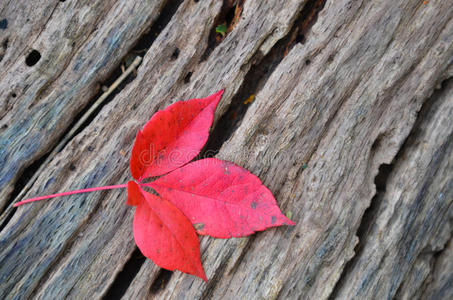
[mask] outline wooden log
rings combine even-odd
[[[133,209],[124,205],[125,191],[119,190],[80,195],[4,210],[2,217],[6,225],[0,232],[0,297],[8,299],[37,298],[118,298],[129,299],[168,298],[337,299],[450,297],[453,290],[448,284],[451,271],[451,222],[453,195],[453,119],[453,81],[448,79],[453,73],[453,7],[446,1],[325,1],[275,1],[268,3],[253,1],[237,2],[238,21],[222,41],[212,40],[214,29],[235,6],[229,1],[187,1],[170,5],[178,8],[147,51],[135,79],[122,89],[44,168],[24,197],[94,186],[123,183],[129,179],[128,154],[136,132],[154,112],[177,100],[205,96],[223,87],[227,89],[217,111],[213,133],[220,149],[217,157],[231,161],[252,171],[271,189],[283,211],[291,215],[297,226],[276,228],[245,238],[225,240],[201,236],[202,260],[209,282],[178,272],[164,272],[150,261],[138,262],[132,235]],[[73,76],[65,82],[54,79],[47,105],[38,113],[29,110],[26,115],[37,120],[49,118],[61,109],[65,115],[51,121],[67,127],[89,91],[102,76],[93,73],[90,81],[73,90],[74,103],[62,106],[57,100],[69,83],[77,86],[81,77]],[[51,130],[42,130],[40,143],[27,162],[23,162],[2,190],[1,200],[6,204],[12,185],[26,166],[55,144],[64,131],[53,126]],[[106,31],[131,21],[119,12],[115,19],[106,14],[97,21]],[[148,27],[162,6],[156,2],[152,4],[137,4]],[[25,129],[23,135],[14,136],[14,155],[22,157],[31,134]],[[236,111],[247,111],[242,119],[232,125],[224,124]],[[21,124],[14,109],[5,111],[5,118]],[[18,97],[17,103],[26,106],[35,99],[36,89],[27,99]],[[113,70],[121,59],[107,60],[104,67]],[[104,51],[86,51],[96,62]],[[70,70],[71,61],[60,70],[59,78]],[[252,104],[243,104],[250,94],[256,94]],[[99,6],[94,3],[85,8],[91,13]],[[30,84],[40,86],[36,76],[30,78]],[[93,68],[93,61],[85,63],[86,70]],[[27,44],[21,37],[16,47]],[[14,4],[3,4],[11,11]],[[2,131],[1,144],[7,142]],[[135,30],[134,37],[145,30]]]

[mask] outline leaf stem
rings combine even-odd
[[[41,200],[63,196],[75,194],[84,193],[102,190],[116,189],[121,188],[126,188],[128,184],[121,184],[119,185],[115,185],[98,187],[83,189],[71,191],[60,193],[49,195],[32,198],[26,199],[22,201],[18,202],[13,205],[15,207],[28,203]]]

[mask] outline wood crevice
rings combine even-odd
[[[447,140],[436,150],[437,154],[429,165],[427,173],[424,177],[423,186],[417,195],[417,199],[414,205],[418,210],[419,204],[426,195],[427,190],[433,185],[433,178],[435,177],[438,170],[437,166],[444,160],[445,156],[451,153],[453,142],[453,131]],[[414,262],[423,257],[432,256],[432,263],[429,268],[429,273],[426,277],[425,283],[420,290],[420,294],[425,293],[429,283],[426,281],[430,279],[434,272],[438,261],[443,253],[452,237],[453,232],[451,230],[449,234],[441,248],[436,250],[432,248],[431,241],[427,244],[425,248],[420,251],[414,261]],[[395,297],[399,297],[403,290],[405,281],[412,271],[410,268],[405,275],[403,273],[403,277],[396,290]],[[444,210],[444,214],[451,212],[452,203],[450,203],[449,207]],[[436,217],[440,218],[445,217],[445,215],[439,215]],[[446,222],[452,223],[451,219]],[[417,224],[410,224],[414,226]]]
[[[366,244],[367,236],[378,215],[382,198],[385,194],[386,190],[387,181],[393,170],[396,163],[404,160],[405,154],[408,148],[416,146],[415,142],[419,133],[420,124],[427,118],[427,113],[435,104],[438,97],[432,95],[423,102],[422,106],[418,112],[417,117],[410,131],[390,164],[386,164],[384,163],[380,165],[378,173],[375,177],[374,182],[376,190],[370,202],[362,217],[355,235],[358,237],[358,242],[354,249],[354,256],[348,261],[346,263],[329,297],[331,300],[336,299],[343,285],[345,284],[346,276],[351,271],[358,260]],[[447,78],[441,84],[441,88],[435,92],[440,93],[442,89],[444,89],[448,81],[453,79]],[[373,145],[380,143],[382,137],[378,136]]]
[[[366,244],[365,242],[367,235],[377,216],[383,195],[385,194],[387,181],[389,176],[393,169],[394,164],[380,164],[378,173],[375,177],[374,182],[376,189],[376,191],[370,202],[370,204],[363,214],[363,215],[358,228],[355,234],[358,238],[358,242],[354,249],[354,256],[348,261],[346,263],[328,299],[332,300],[337,298],[339,291],[345,282],[347,274],[352,270],[354,265]]]
[[[299,43],[304,44],[308,33],[313,26],[316,22],[320,11],[325,7],[326,0],[309,0],[304,6],[300,13],[300,14],[295,23],[295,25],[290,32],[288,42],[283,54],[286,55],[291,49],[295,44]],[[307,65],[310,63],[308,59]]]
[[[275,69],[298,41],[296,37],[300,31],[306,35],[317,20],[317,16],[324,6],[326,0],[310,0],[299,13],[292,24],[290,29],[286,35],[279,39],[264,57],[258,49],[252,60],[245,64],[252,64],[245,76],[240,87],[232,99],[227,111],[221,117],[213,129],[209,140],[202,153],[201,157],[208,157],[213,156],[218,153],[223,144],[229,139],[234,132],[241,124],[243,119],[255,96],[264,86]]]
[[[135,249],[128,260],[124,265],[122,269],[116,276],[114,280],[107,290],[102,299],[121,299],[125,293],[130,283],[133,279],[138,273],[141,267],[144,263],[146,259],[136,246]]]
[[[200,63],[206,61],[215,48],[223,41],[228,33],[231,32],[236,24],[233,24],[233,21],[238,22],[241,14],[242,14],[242,9],[246,0],[223,0],[222,6],[220,10],[213,23],[213,27],[209,30],[208,41],[207,46],[200,58]],[[220,25],[224,23],[228,30],[222,35],[216,31],[216,27]]]
[[[161,268],[158,273],[157,277],[156,278],[152,283],[150,287],[150,295],[154,295],[165,288],[170,280],[174,272],[164,269]]]
[[[421,288],[419,292],[420,295],[425,295],[428,291],[432,282],[433,277],[437,267],[439,267],[439,262],[441,258],[445,253],[445,251],[448,251],[448,245],[453,242],[452,241],[453,237],[453,232],[450,232],[450,236],[447,241],[443,246],[443,248],[437,251],[434,251],[429,254],[433,256],[433,260],[430,267],[430,271],[428,276]],[[450,220],[450,226],[453,226],[453,220]]]
[[[222,260],[222,261],[218,267],[217,267],[216,271],[207,283],[200,298],[201,299],[212,299],[213,293],[217,284],[221,279],[227,268],[228,264],[228,260]],[[235,249],[230,247],[228,250],[228,253],[224,256],[230,258],[231,258]]]

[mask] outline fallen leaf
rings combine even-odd
[[[191,162],[198,154],[207,141],[215,110],[223,93],[223,90],[205,98],[176,102],[165,109],[154,114],[151,119],[137,134],[131,153],[130,168],[132,176],[137,182],[131,180],[126,184],[90,188],[27,199],[13,205],[16,206],[35,201],[74,194],[127,187],[128,194],[126,205],[136,206],[133,224],[134,239],[141,252],[161,267],[170,270],[177,270],[197,276],[206,281],[206,276],[201,264],[198,238],[196,233],[220,238],[239,237],[280,225],[292,225],[296,224],[282,214],[272,194],[254,174],[232,163],[214,158],[209,158]],[[149,184],[142,181],[153,176],[162,176]],[[142,187],[152,187],[160,196],[145,191]]]

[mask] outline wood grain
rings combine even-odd
[[[45,0],[38,3],[29,3],[29,1],[3,1],[0,5],[1,19],[9,20],[7,29],[0,30],[0,42],[7,46],[0,62],[0,143],[0,209],[4,208],[15,183],[26,167],[49,151],[68,127],[77,114],[96,94],[100,87],[99,83],[104,81],[156,18],[164,2],[160,1],[144,2],[104,0],[86,2]],[[41,58],[34,66],[26,66],[26,56],[33,50],[39,51]]]
[[[210,44],[210,34],[225,13],[226,1],[186,1],[182,3],[147,51],[133,81],[123,88],[68,145],[47,164],[25,197],[81,188],[126,182],[129,178],[128,155],[136,132],[154,112],[177,100],[206,96],[223,87],[227,89],[217,111],[214,132],[221,135],[219,121],[237,105],[248,105],[239,125],[222,145],[217,157],[231,161],[252,171],[271,189],[283,211],[291,214],[297,226],[276,228],[244,238],[226,240],[201,237],[202,261],[209,283],[177,271],[166,277],[150,260],[142,265],[123,294],[114,295],[123,299],[176,298],[318,299],[449,298],[453,291],[448,283],[451,276],[451,223],[453,195],[453,123],[453,80],[446,80],[453,75],[453,7],[446,1],[327,1],[303,40],[295,44],[281,61],[263,58],[275,55],[303,21],[304,8],[316,6],[310,1],[273,1],[269,3],[245,1],[239,21],[220,44]],[[124,189],[67,197],[20,207],[15,212],[8,208],[2,216],[13,215],[0,233],[0,297],[8,299],[51,298],[99,299],[112,290],[135,249],[132,234],[133,209],[124,205],[126,199]],[[35,24],[49,35],[36,33],[36,40],[70,27],[96,46],[71,54],[64,66],[49,57],[53,77],[44,97],[24,113],[19,107],[28,107],[45,82],[41,73],[25,68],[22,55],[7,52],[0,64],[8,66],[5,79],[0,80],[0,93],[10,93],[6,83],[29,81],[28,96],[19,95],[0,121],[11,125],[1,132],[2,153],[8,173],[0,173],[2,200],[6,206],[11,188],[25,167],[57,143],[70,121],[95,93],[94,87],[113,70],[162,8],[162,2],[144,3],[95,2],[88,4],[74,4],[87,14],[97,14],[98,34],[87,35],[81,25],[70,26],[69,16],[51,25],[60,8],[48,16],[43,6],[57,3],[50,1],[36,9]],[[125,48],[107,56],[103,40],[111,28],[124,32],[116,41]],[[260,81],[253,103],[245,104],[236,96],[244,94],[250,80]],[[85,53],[84,72],[75,74],[71,71],[78,52]],[[22,33],[10,47],[24,50],[32,33]],[[273,64],[265,76],[252,78],[248,75],[269,61]],[[11,1],[0,5],[0,12],[15,10]],[[18,75],[13,66],[28,70],[29,75]],[[127,8],[137,10],[138,17],[131,18]],[[39,119],[49,126],[36,130]],[[41,51],[43,63],[49,52]]]

